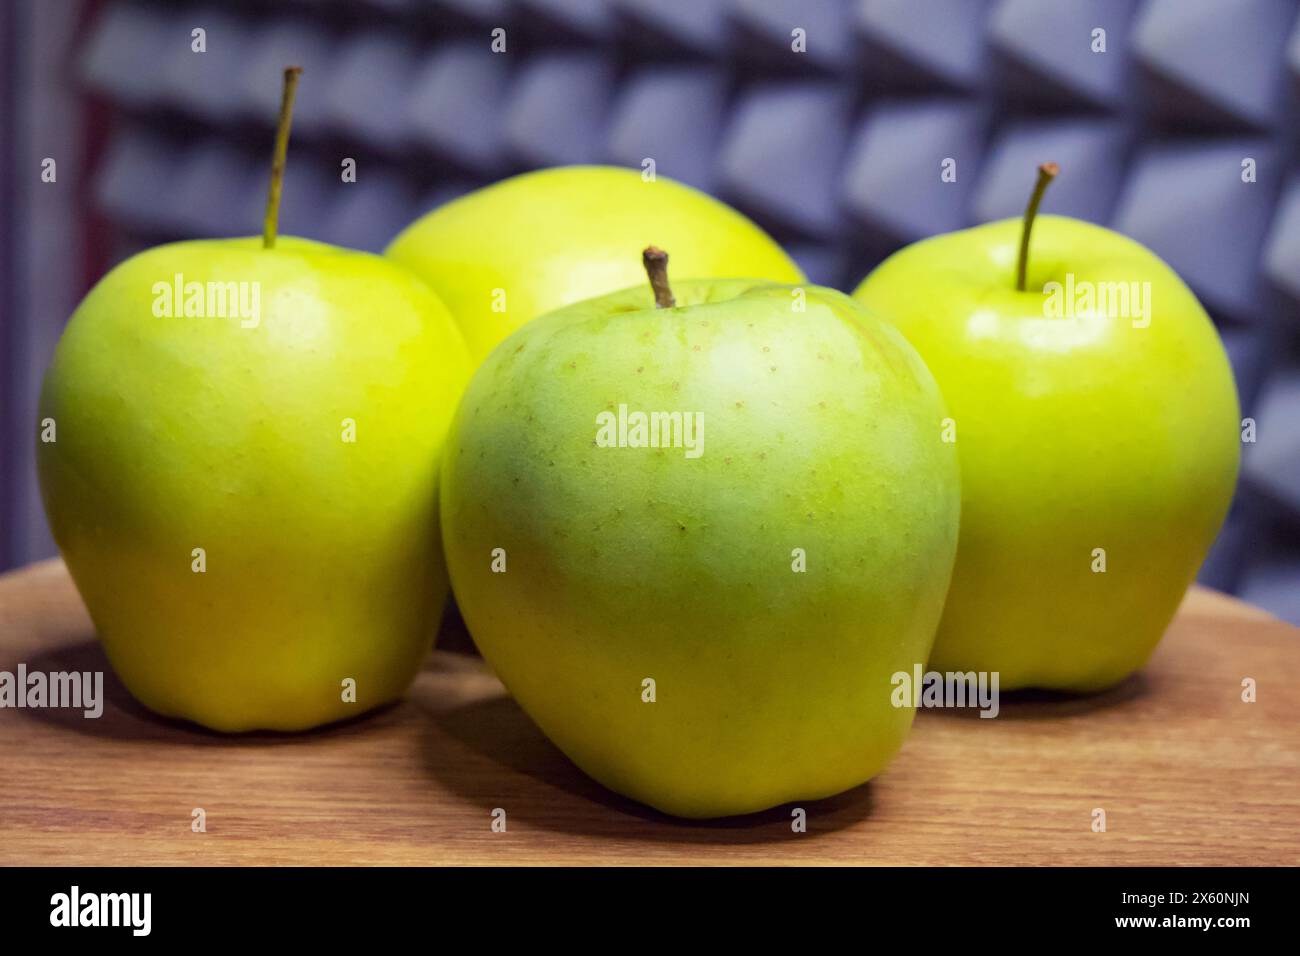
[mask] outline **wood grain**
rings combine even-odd
[[[433,652],[407,701],[358,721],[306,735],[225,737],[150,716],[106,673],[107,705],[98,721],[67,710],[0,710],[0,864],[579,864],[583,863],[968,864],[1299,864],[1300,854],[1300,631],[1228,597],[1193,589],[1147,671],[1106,694],[1081,699],[1038,694],[1005,695],[996,720],[923,712],[900,757],[877,780],[837,798],[807,804],[808,833],[792,833],[789,807],[716,823],[680,823],[608,793],[577,770],[543,738],[474,655]],[[55,560],[0,577],[0,670],[108,670],[91,625],[61,563]],[[1098,806],[1108,813],[1107,833],[1091,832],[1091,812]],[[1258,680],[1258,702],[1241,702],[1242,678]],[[191,833],[191,810],[206,810],[208,833]],[[507,832],[491,832],[491,811],[507,810]]]

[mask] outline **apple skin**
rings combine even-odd
[[[891,319],[923,356],[939,383],[954,419],[962,471],[962,526],[956,570],[930,666],[938,671],[999,671],[1001,689],[1034,687],[1086,693],[1113,685],[1146,664],[1219,530],[1233,495],[1238,468],[1240,415],[1231,369],[1213,324],[1190,290],[1166,264],[1139,243],[1105,228],[1063,217],[1039,216],[1034,227],[1025,292],[1014,289],[1021,220],[1006,220],[925,240],[899,251],[866,277],[854,298]],[[1043,287],[1052,280],[1065,285],[1067,271],[1079,282],[1151,282],[1150,326],[1134,327],[1132,319],[1045,317]],[[1106,573],[1092,571],[1096,548],[1105,549]]]
[[[497,343],[532,318],[571,303],[609,293],[643,282],[639,253],[649,240],[672,251],[674,277],[748,277],[798,283],[805,277],[777,243],[739,212],[703,193],[662,176],[645,182],[639,170],[605,166],[571,166],[546,169],[519,175],[454,200],[417,220],[394,239],[384,254],[410,268],[434,288],[460,324],[477,365]],[[500,294],[504,292],[505,311],[493,311]]]
[[[753,280],[674,281],[678,308],[655,310],[649,288],[636,288],[560,310],[536,320],[498,347],[472,378],[449,435],[441,488],[445,547],[454,593],[478,648],[514,697],[554,743],[593,778],[620,793],[682,818],[747,814],[790,800],[822,798],[860,784],[881,770],[904,741],[915,711],[891,705],[892,675],[925,661],[938,622],[955,552],[960,493],[955,447],[939,440],[944,403],[926,367],[899,334],[836,291],[807,286],[807,312],[791,316],[792,287]],[[704,454],[688,460],[683,449],[597,447],[596,415],[621,403],[646,411],[703,413]],[[656,681],[656,702],[641,701],[645,678]],[[806,550],[807,571],[793,572],[795,547]],[[496,548],[505,549],[506,572],[491,569]]]
[[[118,675],[139,700],[157,712],[223,731],[299,730],[361,713],[403,695],[431,644],[448,589],[438,530],[436,474],[446,430],[470,369],[467,351],[451,317],[428,287],[386,259],[283,236],[273,250],[262,250],[260,238],[185,242],[150,249],[117,266],[90,292],[71,319],[44,380],[40,416],[56,420],[57,442],[37,442],[40,482],[53,533]],[[154,317],[152,285],[177,273],[187,281],[260,281],[261,325],[241,329],[239,318]],[[206,573],[191,570],[194,547],[206,551]],[[342,680],[356,680],[356,703],[342,701]],[[356,443],[342,441],[345,418],[356,420]]]

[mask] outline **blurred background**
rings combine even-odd
[[[1112,226],[1151,247],[1188,280],[1220,327],[1236,372],[1244,414],[1257,422],[1232,514],[1200,578],[1300,624],[1300,161],[1295,142],[1300,88],[1298,0],[317,0],[190,3],[158,0],[2,0],[0,18],[0,570],[55,554],[39,502],[32,461],[39,382],[65,321],[89,287],[113,264],[144,247],[176,238],[259,234],[283,66],[302,64],[280,231],[377,251],[414,217],[472,188],[529,168],[572,163],[657,164],[657,171],[723,197],[773,232],[815,280],[848,290],[886,254],[921,237],[1023,212],[1036,163],[1055,159],[1064,169],[1042,208]],[[340,163],[357,160],[357,182],[341,183]],[[939,166],[955,159],[957,181],[941,183]],[[1255,182],[1242,182],[1244,160],[1254,160]],[[496,30],[504,30],[505,53],[490,49]]]

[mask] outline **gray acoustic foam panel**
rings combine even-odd
[[[108,245],[123,252],[168,238],[256,233],[260,228],[266,167],[283,65],[304,65],[282,215],[283,230],[375,251],[415,216],[476,187],[530,167],[607,161],[635,168],[653,158],[657,171],[723,197],[772,231],[815,280],[849,289],[886,254],[923,236],[1022,213],[1036,164],[1053,159],[1064,168],[1042,208],[1117,228],[1148,245],[1184,275],[1221,327],[1257,441],[1246,446],[1239,498],[1201,577],[1300,622],[1300,174],[1294,136],[1300,88],[1300,31],[1295,0],[378,0],[358,4],[325,0],[275,5],[106,0],[76,55],[78,80],[112,115],[90,196],[114,229]],[[341,182],[342,159],[357,160],[357,183]],[[190,51],[191,30],[206,30],[207,53]],[[956,181],[940,182],[943,160],[955,160]]]

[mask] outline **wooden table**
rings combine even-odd
[[[536,730],[474,655],[434,651],[407,701],[357,721],[306,735],[221,736],[151,716],[112,677],[86,613],[60,561],[50,561],[0,577],[0,670],[104,670],[107,704],[98,721],[69,710],[0,709],[0,864],[814,863],[873,864],[1296,864],[1300,862],[1300,631],[1236,600],[1194,589],[1145,673],[1100,696],[1005,695],[996,720],[923,711],[902,753],[880,778],[837,798],[807,804],[808,832],[792,833],[789,807],[716,823],[681,823],[610,794],[578,771]],[[1258,702],[1240,700],[1245,677],[1258,681]],[[507,832],[491,831],[493,808],[506,809]],[[1106,810],[1107,832],[1092,832],[1093,808]],[[190,831],[195,807],[205,810],[207,833]]]

